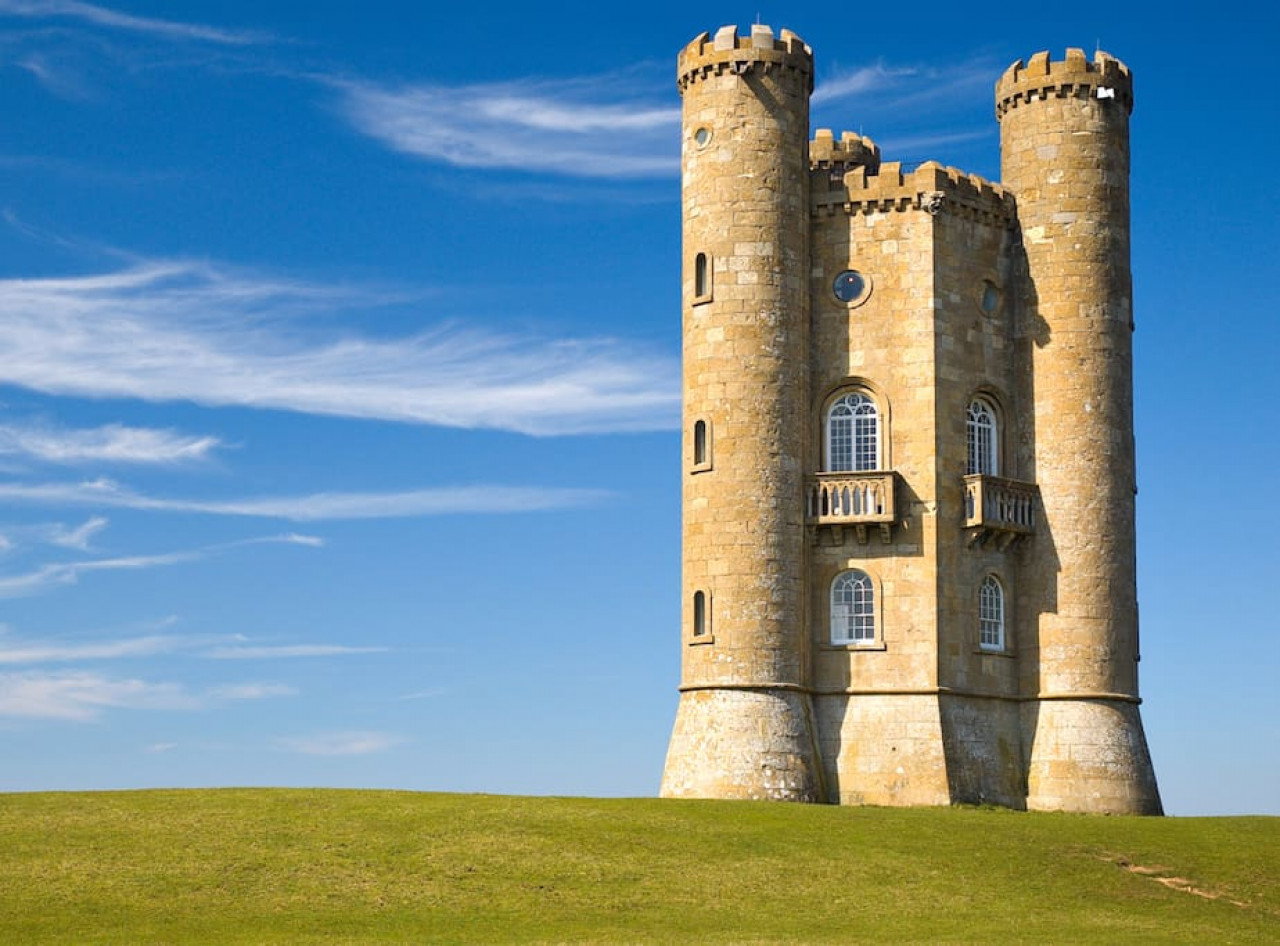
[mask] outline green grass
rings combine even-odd
[[[1031,814],[981,809],[875,809],[754,803],[536,798],[323,790],[191,790],[0,795],[0,943],[511,943],[522,942],[617,943],[1280,943],[1280,818],[1150,819]]]

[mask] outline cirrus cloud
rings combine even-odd
[[[672,429],[678,424],[679,360],[612,338],[542,339],[498,334],[448,323],[408,336],[392,337],[314,329],[318,317],[373,310],[404,298],[382,292],[283,280],[190,261],[151,261],[113,272],[69,277],[0,280],[0,381],[49,394],[191,402],[211,406],[236,406],[464,428],[491,428],[538,435]],[[120,431],[102,436],[115,441],[117,454],[145,448],[205,454],[217,443]]]

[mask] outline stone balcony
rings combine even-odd
[[[1037,485],[989,475],[973,474],[964,477],[965,493],[965,527],[969,534],[968,545],[981,545],[993,538],[1004,548],[1026,536],[1034,534],[1036,510],[1039,492]]]
[[[878,526],[884,543],[890,542],[892,525],[897,519],[895,500],[895,474],[891,471],[819,473],[811,476],[806,493],[806,519],[811,526],[824,527],[832,534],[837,545],[842,542],[844,527],[852,527],[860,543],[866,543],[868,526]]]

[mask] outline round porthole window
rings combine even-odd
[[[870,289],[870,279],[856,270],[849,269],[842,272],[834,278],[832,288],[836,299],[843,303],[851,305],[859,303],[865,299]]]
[[[708,145],[712,138],[712,132],[706,127],[699,127],[694,133],[693,137],[697,147],[702,148]]]

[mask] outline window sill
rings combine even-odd
[[[875,641],[867,643],[821,641],[818,646],[821,650],[841,652],[852,652],[871,651],[878,652],[887,650],[887,645],[881,641]]]
[[[986,656],[1009,658],[1013,658],[1017,656],[1013,650],[1007,649],[1002,649],[979,646],[973,649],[973,653]]]
[[[688,646],[698,646],[714,644],[715,640],[714,635],[710,634],[702,634],[704,635],[690,636],[687,640]]]

